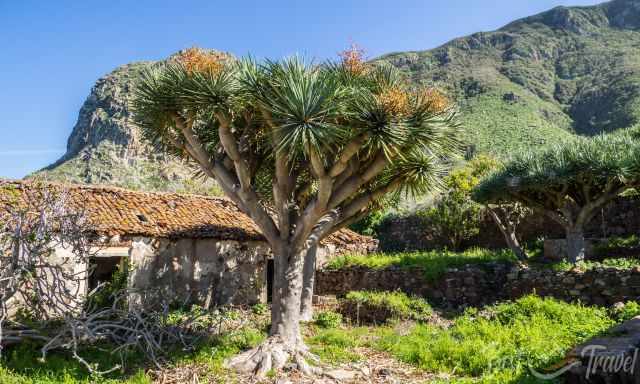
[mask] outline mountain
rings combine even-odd
[[[413,82],[441,87],[459,104],[467,141],[472,152],[490,152],[500,156],[507,156],[516,151],[568,139],[574,134],[589,135],[612,131],[636,124],[640,119],[640,0],[616,0],[601,5],[586,7],[558,7],[543,13],[515,21],[493,32],[482,32],[453,40],[437,48],[423,51],[392,53],[373,60],[392,64],[404,71]],[[98,81],[81,109],[77,123],[69,139],[67,152],[60,160],[38,173],[48,178],[87,183],[111,184],[135,189],[166,190],[203,193],[212,191],[213,185],[191,181],[192,169],[185,164],[156,151],[143,141],[137,128],[132,124],[128,104],[133,83],[144,68],[155,64],[147,62],[124,65]]]
[[[515,21],[494,32],[483,32],[456,39],[432,50],[388,54],[375,61],[391,63],[405,72],[415,83],[436,84],[445,89],[459,103],[468,141],[476,151],[486,151],[506,156],[516,150],[564,139],[573,134],[591,135],[614,130],[636,124],[640,118],[640,6],[640,0],[615,0],[601,5],[586,7],[558,7],[534,16]]]
[[[78,119],[67,142],[67,151],[58,161],[33,175],[52,180],[59,180],[77,183],[114,185],[137,190],[154,190],[206,194],[219,194],[218,190],[212,181],[201,181],[193,179],[194,169],[187,164],[164,154],[156,150],[142,138],[138,127],[133,124],[129,104],[134,83],[145,69],[156,64],[152,62],[140,62],[122,66],[97,81],[80,110]]]

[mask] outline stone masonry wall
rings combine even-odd
[[[249,241],[243,242],[209,239],[186,239],[176,240],[139,238],[134,240],[130,252],[130,269],[129,286],[134,292],[130,300],[131,305],[147,304],[164,299],[176,304],[195,303],[207,306],[227,304],[253,304],[266,301],[266,264],[270,251],[266,243]]]
[[[426,297],[431,303],[447,307],[472,306],[481,306],[508,299],[515,299],[528,294],[535,293],[541,296],[548,296],[567,301],[579,301],[588,305],[612,305],[617,302],[629,300],[640,300],[640,268],[621,270],[610,268],[597,268],[585,271],[576,270],[564,271],[555,271],[543,268],[537,269],[502,263],[493,263],[481,265],[472,265],[461,268],[449,270],[434,281],[428,281],[420,269],[391,268],[380,270],[373,270],[361,267],[357,267],[339,270],[324,270],[317,273],[315,294],[341,296],[352,290],[399,290],[411,295]]]
[[[176,240],[139,237],[132,240],[129,252],[130,264],[129,288],[133,291],[130,297],[130,303],[135,306],[152,304],[161,301],[177,304],[194,303],[206,306],[230,304],[251,304],[267,302],[267,261],[273,257],[268,243],[260,241],[240,241],[209,239],[182,239]],[[317,266],[321,267],[332,257],[341,252],[334,245],[320,246],[317,251]]]

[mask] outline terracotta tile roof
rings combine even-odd
[[[250,218],[238,210],[235,204],[227,198],[168,193],[140,192],[113,187],[82,185],[67,185],[47,183],[46,186],[63,189],[68,192],[72,204],[83,208],[98,234],[112,237],[139,236],[169,238],[214,238],[230,240],[263,240],[260,231]],[[329,237],[324,242],[334,245],[338,250],[349,251],[372,248],[375,240],[346,229],[342,229]],[[44,184],[25,181],[5,181],[11,186],[13,191],[19,191],[23,194],[37,194]],[[7,196],[6,189],[0,189],[0,204],[15,201],[15,197]]]

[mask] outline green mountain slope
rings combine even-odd
[[[380,57],[377,61],[391,63],[406,72],[415,83],[436,84],[446,89],[459,104],[468,142],[474,150],[507,155],[515,150],[560,140],[574,133],[589,135],[623,128],[638,123],[640,115],[640,0],[616,0],[591,7],[559,7],[543,13],[516,21],[496,31],[479,33],[457,39],[429,51],[394,53]]]
[[[479,33],[456,39],[432,50],[388,54],[373,61],[391,63],[407,73],[411,81],[444,88],[460,107],[466,138],[471,152],[490,152],[502,156],[508,156],[515,151],[564,140],[577,133],[587,135],[611,131],[633,125],[640,121],[640,0],[616,0],[591,7],[561,7],[511,23],[496,31]],[[135,63],[120,67],[97,82],[82,108],[68,143],[68,151],[60,160],[38,173],[51,179],[117,185],[137,189],[209,192],[213,186],[192,181],[192,168],[155,150],[141,139],[139,129],[132,124],[128,104],[132,87],[142,69],[154,63]]]

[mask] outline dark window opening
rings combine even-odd
[[[89,279],[89,290],[95,289],[100,283],[108,283],[112,281],[115,273],[120,269],[122,264],[125,262],[124,257],[93,257],[91,261],[92,270]]]
[[[266,273],[267,277],[267,302],[270,303],[272,302],[274,277],[275,268],[274,267],[274,260],[272,259],[268,259],[267,262],[267,269]]]

